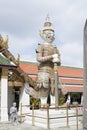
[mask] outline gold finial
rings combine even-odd
[[[0,33],[0,45],[3,41],[3,39]]]
[[[18,66],[20,63],[20,54],[18,54],[18,56],[17,61],[16,59]]]
[[[4,45],[7,49],[8,47],[8,35],[7,35],[4,41]]]
[[[5,39],[5,41],[1,35],[0,36],[0,43],[3,49],[4,48],[8,48],[8,34]]]

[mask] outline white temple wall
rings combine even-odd
[[[29,84],[27,83],[25,83],[23,87],[22,86],[20,95],[19,104],[23,103],[21,104],[23,105],[30,105],[30,97],[27,93],[26,95],[25,88],[27,85],[29,88]],[[22,112],[25,113],[29,112],[30,107],[22,107]],[[20,104],[19,106],[19,112],[20,110]]]

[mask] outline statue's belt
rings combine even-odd
[[[49,69],[47,69],[43,68],[45,69],[39,69],[38,72],[41,73],[51,73]]]

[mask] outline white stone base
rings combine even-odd
[[[50,128],[67,127],[65,126],[67,126],[66,111],[67,110],[57,110],[53,109],[55,110],[50,110],[49,113],[49,119],[50,117],[49,124]],[[36,117],[34,117],[34,125],[37,126],[44,128],[47,128],[47,111],[45,110],[35,110],[34,113]],[[69,116],[73,116],[71,117],[69,117],[69,126],[72,125],[76,125],[76,110],[75,109],[73,110],[69,110]],[[32,126],[32,116],[29,116],[26,116],[25,121],[25,123],[31,124]],[[31,110],[30,114],[31,112],[31,115],[32,115],[32,110]],[[38,118],[39,117],[41,118]]]

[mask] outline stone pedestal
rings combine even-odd
[[[8,70],[6,69],[2,69],[1,83],[1,121],[8,121]]]
[[[76,118],[76,109],[68,110],[68,114],[69,118],[68,117],[68,121],[67,123],[66,113],[66,109],[60,110],[56,110],[51,108],[48,113],[47,110],[48,109],[34,110],[33,114],[35,115],[31,116],[32,114],[32,109],[30,112],[30,116],[26,116],[25,121],[25,123],[32,125],[32,121],[33,123],[33,125],[40,127],[43,129],[43,128],[48,129],[48,127],[51,128],[56,128],[54,129],[62,127],[64,127],[62,128],[74,125],[76,126],[77,123]],[[79,120],[78,118],[78,124],[81,124]]]

